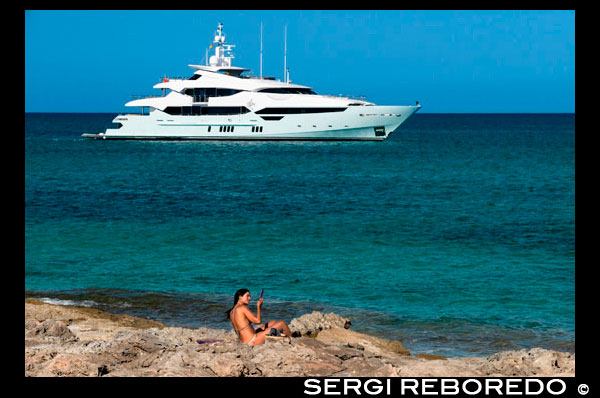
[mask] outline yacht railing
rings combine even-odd
[[[253,76],[249,75],[247,76],[241,76],[241,78],[246,79],[266,80],[271,80],[275,81],[276,79],[275,77],[259,76]]]
[[[366,96],[364,95],[347,95],[348,98],[357,100],[366,101]]]
[[[364,95],[355,95],[341,94],[336,95],[338,96],[332,95],[323,95],[323,96],[331,98],[345,98],[357,100],[366,101],[366,96]]]
[[[153,98],[159,98],[164,96],[162,95],[131,95],[131,99],[134,100],[140,99]]]

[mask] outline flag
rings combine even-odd
[[[214,45],[215,43],[212,43],[209,48],[210,50]]]

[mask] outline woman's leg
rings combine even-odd
[[[260,345],[265,343],[266,338],[265,336],[269,334],[270,328],[269,330],[257,332],[255,335],[254,341],[250,344],[248,345],[253,346]]]
[[[270,332],[270,328],[275,328],[279,331],[283,330],[283,333],[287,336],[291,337],[292,333],[287,324],[283,321],[277,321],[273,320],[268,322],[268,326],[267,328]]]
[[[279,331],[283,329],[285,336],[291,337],[292,333],[287,324],[283,321],[276,321],[272,320],[268,322],[267,330],[262,330],[256,333],[254,340],[251,345],[252,346],[260,345],[265,343],[266,337],[270,332],[270,328],[275,328]]]

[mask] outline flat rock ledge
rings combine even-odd
[[[388,340],[351,331],[349,320],[334,314],[311,313],[290,321],[290,328],[300,337],[268,340],[266,344],[254,347],[240,344],[232,331],[203,328],[195,329],[165,326],[157,322],[125,315],[115,315],[93,309],[61,306],[25,299],[25,376],[126,377],[161,376],[201,377],[282,376],[317,377],[499,377],[503,376],[536,377],[573,377],[575,373],[575,354],[539,349],[501,352],[487,357],[451,358],[422,354],[412,355],[397,341]],[[198,345],[197,340],[208,341]]]

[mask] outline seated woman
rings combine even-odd
[[[253,323],[257,324],[261,324],[261,307],[263,303],[263,298],[259,299],[257,303],[257,316],[247,307],[251,300],[250,292],[246,289],[239,289],[234,296],[234,307],[227,311],[227,315],[232,324],[235,331],[239,338],[240,342],[248,344],[250,346],[264,344],[266,336],[269,335],[271,328],[275,328],[279,331],[283,330],[283,334],[290,337],[292,333],[287,324],[283,321],[276,321],[272,320],[266,323],[263,328],[254,329],[251,324]]]

